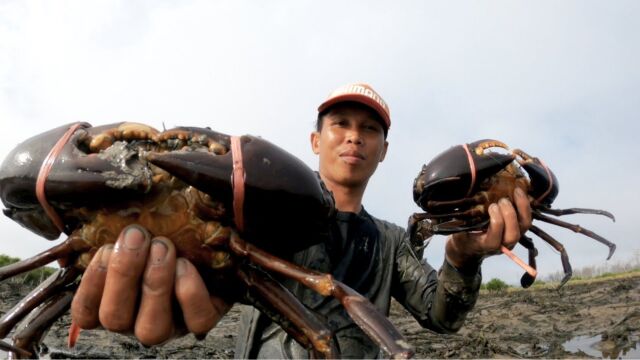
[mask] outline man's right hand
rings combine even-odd
[[[182,311],[187,330],[197,336],[204,336],[228,311],[232,305],[218,297],[210,295],[200,275],[194,266],[186,258],[176,258],[175,246],[169,239],[162,237],[151,238],[146,230],[133,224],[124,229],[115,244],[102,246],[92,260],[84,274],[71,306],[72,319],[81,329],[92,329],[102,325],[105,329],[120,333],[133,333],[142,344],[150,346],[162,343],[172,338],[177,332],[172,311],[172,303],[177,299]]]

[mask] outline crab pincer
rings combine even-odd
[[[393,357],[408,357],[414,352],[394,327],[368,300],[336,281],[330,281],[331,292],[309,280],[325,276],[286,261],[296,251],[326,240],[335,210],[333,198],[316,173],[291,154],[263,139],[252,136],[229,136],[207,128],[181,127],[160,132],[144,124],[122,123],[93,127],[87,123],[75,123],[53,129],[25,141],[10,153],[0,167],[0,196],[6,208],[4,212],[9,218],[44,238],[55,239],[63,233],[68,237],[63,242],[33,257],[0,269],[0,281],[58,260],[61,268],[0,319],[0,338],[4,338],[20,323],[12,338],[13,345],[0,343],[17,357],[35,357],[42,335],[69,307],[80,276],[101,246],[115,242],[122,229],[137,223],[155,236],[164,236],[174,243],[178,256],[187,258],[195,265],[210,289],[224,289],[223,297],[231,302],[250,303],[279,325],[315,357],[334,358],[340,356],[331,329],[279,282],[283,278],[290,278],[326,295],[339,298],[357,325]],[[70,341],[74,340],[78,330],[72,326]]]

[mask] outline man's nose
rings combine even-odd
[[[356,129],[350,129],[347,133],[346,139],[347,138],[347,143],[353,143],[357,145],[363,144],[363,140],[360,132]]]

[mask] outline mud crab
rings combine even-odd
[[[59,127],[26,140],[10,153],[0,168],[0,196],[5,206],[4,214],[42,237],[55,240],[62,232],[69,236],[64,242],[36,256],[0,269],[0,281],[57,260],[61,268],[16,305],[0,319],[0,339],[4,338],[22,320],[12,339],[14,344],[0,343],[0,347],[12,352],[13,356],[37,357],[36,346],[52,323],[68,309],[81,274],[99,247],[114,242],[122,229],[131,223],[139,223],[156,236],[163,235],[173,240],[179,254],[191,260],[198,268],[210,288],[225,290],[224,298],[254,305],[289,332],[292,337],[319,357],[339,358],[340,354],[329,328],[295,298],[277,279],[290,278],[326,296],[336,296],[358,325],[391,356],[400,358],[412,356],[412,350],[394,326],[365,298],[327,274],[317,273],[284,260],[294,252],[324,240],[328,233],[328,221],[334,214],[333,198],[313,171],[292,155],[261,138],[250,136],[233,137],[204,128],[181,127],[161,132],[143,124],[123,123],[94,127],[87,123],[77,123]]]
[[[614,216],[608,211],[582,208],[554,209],[550,207],[558,194],[559,186],[555,175],[543,161],[519,149],[510,149],[505,143],[495,140],[486,139],[452,147],[437,156],[423,167],[414,182],[413,192],[414,200],[425,212],[413,214],[409,220],[409,230],[414,246],[419,249],[427,244],[430,237],[434,234],[451,234],[457,232],[479,230],[488,227],[488,206],[503,197],[512,198],[514,189],[518,187],[527,193],[531,201],[533,219],[557,225],[587,236],[609,247],[608,260],[614,253],[616,246],[601,236],[585,228],[546,215],[560,216],[570,214],[596,214],[608,217],[615,221]],[[503,246],[502,252],[509,256],[527,271],[521,279],[521,285],[526,288],[533,283],[537,274],[535,259],[537,251],[531,238],[523,235],[518,242],[528,249],[529,266]],[[530,231],[548,243],[560,253],[565,275],[561,281],[560,286],[564,285],[571,277],[572,271],[567,252],[562,244],[537,226],[532,225]],[[489,149],[502,149],[502,153]]]

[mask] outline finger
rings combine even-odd
[[[142,275],[147,259],[149,248],[149,235],[143,228],[133,225],[124,229],[116,243],[108,265],[103,297],[100,305],[99,316],[100,322],[106,329],[116,332],[124,332],[133,329],[135,309]]]
[[[504,220],[501,213],[500,208],[498,204],[493,203],[489,207],[489,213],[490,219],[489,226],[486,233],[483,246],[487,252],[496,253],[498,252],[501,246],[503,237],[504,227]]]
[[[213,316],[213,324],[211,328],[215,327],[220,320],[229,312],[233,305],[233,303],[228,302],[222,298],[211,294],[210,298],[209,298],[214,310]],[[206,337],[207,332],[194,335],[197,339],[202,340]]]
[[[513,248],[520,238],[520,229],[518,220],[516,212],[514,207],[510,200],[506,198],[503,198],[498,202],[500,210],[504,223],[504,232],[502,241],[502,245],[510,249]]]
[[[73,299],[71,307],[71,313],[73,321],[82,329],[93,329],[100,325],[98,313],[106,279],[107,269],[109,259],[113,250],[113,245],[109,244],[100,248],[93,258],[83,275],[79,286]]]
[[[195,267],[186,258],[179,258],[177,262],[176,279],[176,296],[181,307],[186,325],[189,331],[197,335],[204,335],[215,326],[220,319],[228,310],[225,302],[216,297],[211,297],[202,278]]]
[[[514,192],[514,200],[517,212],[521,234],[524,234],[531,227],[532,223],[532,211],[529,199],[525,192],[520,188],[516,188]]]
[[[174,280],[176,265],[176,250],[172,242],[168,238],[159,237],[152,240],[150,252],[143,278],[142,294],[139,311],[135,324],[135,335],[141,343],[148,346],[159,344],[167,340],[172,336],[173,330],[172,303]]]

